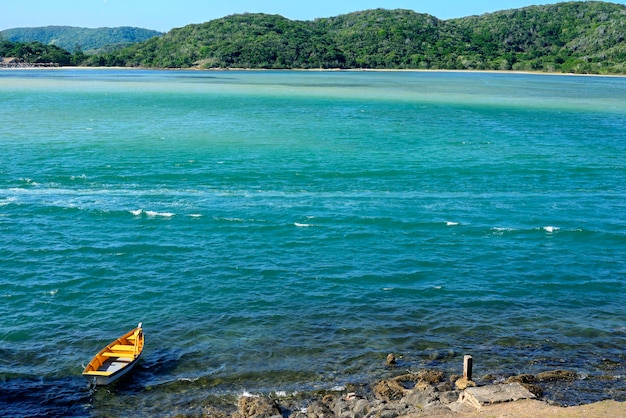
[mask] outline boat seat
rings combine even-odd
[[[103,371],[89,371],[82,374],[87,375],[93,375],[104,376],[108,376],[112,374],[111,372]]]
[[[105,357],[109,357],[134,358],[134,353],[126,351],[125,352],[115,351],[108,351],[101,354]]]
[[[113,351],[134,351],[134,345],[124,345],[116,344],[118,345],[113,345],[110,349]]]

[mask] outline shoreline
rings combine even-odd
[[[98,66],[94,67],[82,66],[36,66],[7,67],[0,67],[0,70],[10,70],[14,71],[33,70],[68,70],[72,69],[81,70],[120,70],[167,71],[188,71],[211,72],[292,72],[316,72],[321,73],[325,72],[332,73],[340,72],[405,73],[464,73],[514,75],[536,75],[559,76],[588,77],[599,77],[626,78],[626,74],[589,74],[569,73],[530,71],[500,70],[470,70],[430,69],[363,69],[353,68],[343,69],[339,68],[321,69],[277,69],[255,68],[200,68],[196,67],[184,68],[160,68],[138,67],[106,67]]]
[[[278,392],[269,394],[255,394],[245,393],[237,397],[237,404],[216,406],[208,402],[198,406],[202,411],[202,416],[221,418],[264,418],[281,416],[287,418],[322,418],[343,417],[364,418],[377,416],[408,418],[438,417],[443,418],[504,417],[512,418],[549,416],[556,418],[571,418],[575,417],[596,418],[626,416],[626,401],[610,399],[570,406],[559,405],[534,393],[533,384],[519,383],[530,375],[515,376],[502,383],[477,385],[470,380],[453,375],[446,379],[440,371],[424,370],[417,373],[412,373],[381,380],[371,386],[371,390],[365,390],[368,384],[355,384],[336,389],[289,395]],[[572,381],[564,378],[553,383],[558,386]],[[568,371],[554,371],[549,373],[567,375]]]
[[[534,374],[511,375],[507,378],[489,374],[472,381],[472,356],[464,357],[463,375],[432,369],[410,371],[395,362],[395,354],[388,354],[386,367],[395,371],[384,378],[349,383],[336,387],[299,392],[269,391],[232,394],[226,398],[210,395],[184,412],[173,410],[173,414],[188,414],[221,418],[334,418],[367,418],[372,417],[403,418],[416,418],[435,417],[444,418],[505,417],[509,418],[536,417],[571,418],[575,417],[596,418],[626,416],[626,398],[618,393],[612,393],[598,400],[578,403],[561,404],[553,398],[554,394],[564,391],[576,391],[581,374],[571,370],[558,369]]]

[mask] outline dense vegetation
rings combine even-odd
[[[91,65],[101,65],[186,68],[308,68],[435,69],[526,70],[585,73],[626,73],[626,6],[609,2],[565,2],[548,6],[536,6],[444,21],[429,15],[406,10],[370,10],[307,22],[290,20],[276,15],[254,14],[236,15],[174,30],[160,37],[108,54],[101,55],[90,60]]]
[[[116,51],[84,57],[82,65],[173,68],[253,68],[286,69],[296,68],[431,69],[524,70],[576,73],[626,74],[626,6],[607,2],[588,1],[562,3],[546,6],[536,6],[444,21],[432,16],[407,10],[370,10],[311,21],[293,21],[277,15],[255,14],[233,15],[201,24],[189,25]]]
[[[20,62],[32,64],[45,64],[52,63],[63,66],[71,66],[83,61],[86,57],[79,53],[71,54],[67,51],[54,45],[47,45],[37,42],[32,42],[26,43],[5,41],[0,39],[0,58],[9,57],[16,59]]]
[[[500,12],[479,17],[471,17],[450,21],[460,28],[465,36],[467,49],[457,56],[457,65],[482,68],[556,71],[580,73],[626,73],[626,6],[617,4],[598,2],[572,2],[546,6],[538,6]]]
[[[9,41],[26,43],[37,42],[48,45],[54,45],[69,51],[81,51],[89,53],[109,52],[129,45],[133,43],[142,42],[153,37],[162,35],[156,31],[133,27],[99,28],[83,28],[64,26],[48,26],[46,27],[22,28],[9,29],[0,32],[0,36]]]

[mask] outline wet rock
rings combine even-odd
[[[282,413],[277,403],[270,399],[262,397],[257,397],[243,396],[239,398],[238,407],[238,411],[233,414],[233,418],[282,418]]]
[[[577,373],[575,372],[564,370],[557,370],[553,371],[550,371],[537,374],[537,380],[540,382],[563,381],[573,381],[577,379]]]
[[[321,401],[317,400],[310,403],[306,410],[306,413],[300,413],[291,416],[294,418],[324,418],[331,417],[335,416],[333,411],[335,402],[335,397],[332,395],[326,395]]]
[[[203,408],[203,416],[205,417],[218,418],[228,418],[231,416],[220,410],[212,406],[207,406]]]
[[[505,380],[505,383],[514,383],[527,384],[534,383],[538,380],[537,379],[534,375],[528,374],[521,374],[516,376],[512,376]]]
[[[503,383],[519,383],[523,386],[538,398],[543,397],[543,389],[534,383],[538,380],[534,375],[528,374],[522,374],[515,376],[510,377]]]
[[[397,364],[397,360],[395,355],[393,353],[389,353],[391,354],[388,354],[386,360],[386,364],[389,366],[393,366]]]

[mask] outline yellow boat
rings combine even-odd
[[[98,353],[93,358],[85,368],[82,374],[92,385],[106,385],[118,379],[130,371],[135,365],[142,353],[144,345],[144,336],[141,322],[137,327],[109,344]]]

